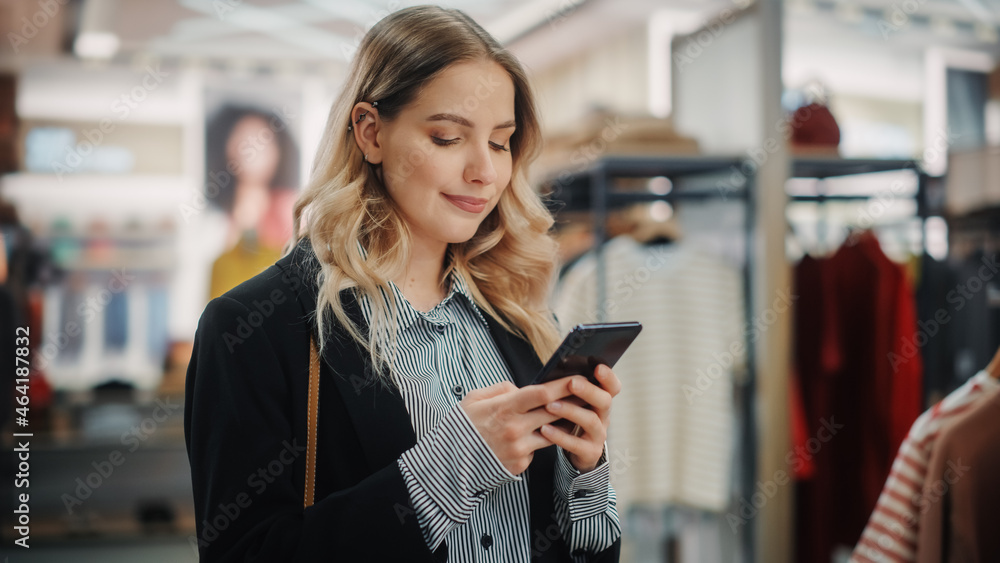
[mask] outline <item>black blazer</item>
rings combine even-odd
[[[292,252],[261,273],[208,303],[200,319],[186,381],[185,438],[191,466],[201,561],[262,561],[434,562],[447,560],[447,545],[432,553],[425,543],[397,462],[398,457],[417,442],[409,416],[398,391],[370,381],[371,362],[358,346],[337,326],[321,360],[315,505],[303,509],[309,345],[310,331],[314,334],[318,263],[307,238],[303,238]],[[556,447],[537,450],[528,471],[532,562],[573,561],[559,533],[553,499],[553,475]],[[483,313],[517,386],[525,386],[542,365],[530,345]],[[362,327],[364,321],[357,303],[346,290],[340,294],[347,313]],[[577,561],[610,562],[619,560],[620,539],[606,551]]]

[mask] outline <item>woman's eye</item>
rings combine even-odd
[[[432,141],[439,146],[448,146],[456,143],[460,140],[459,138],[445,139],[435,136],[431,136]],[[490,141],[489,144],[492,149],[498,152],[509,152],[509,148],[501,144]]]

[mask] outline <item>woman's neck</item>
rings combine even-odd
[[[393,280],[413,307],[421,311],[428,311],[442,301],[446,294],[446,290],[440,282],[447,244],[435,245],[431,246],[415,243],[411,255],[410,261],[402,275]]]
[[[239,231],[256,227],[269,207],[269,199],[270,195],[268,185],[260,183],[248,183],[244,182],[238,184],[235,189],[232,214],[233,220]]]

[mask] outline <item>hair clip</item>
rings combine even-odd
[[[356,125],[362,121],[366,116],[366,115],[370,112],[366,111],[359,115],[358,120],[354,122],[354,125]],[[371,104],[373,107],[377,107],[378,103],[378,101],[376,101]],[[348,131],[352,131],[352,127],[350,124],[347,129]]]

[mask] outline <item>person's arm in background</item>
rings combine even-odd
[[[878,563],[889,560],[904,562],[916,561],[920,531],[928,514],[928,508],[922,500],[923,489],[929,478],[932,457],[937,450],[937,436],[958,416],[982,397],[996,389],[998,383],[990,379],[1000,380],[1000,348],[989,365],[917,418],[899,449],[881,493],[850,559],[850,563]]]
[[[364,561],[435,561],[414,518],[399,518],[399,507],[408,507],[411,500],[398,464],[392,462],[348,489],[338,491],[303,509],[302,491],[294,483],[295,468],[304,461],[304,445],[294,440],[290,375],[283,372],[265,325],[252,329],[249,334],[238,330],[238,319],[247,319],[251,312],[245,305],[227,296],[211,300],[200,319],[187,376],[185,420],[185,434],[191,465],[198,530],[197,545],[203,562],[255,562],[327,560]]]

